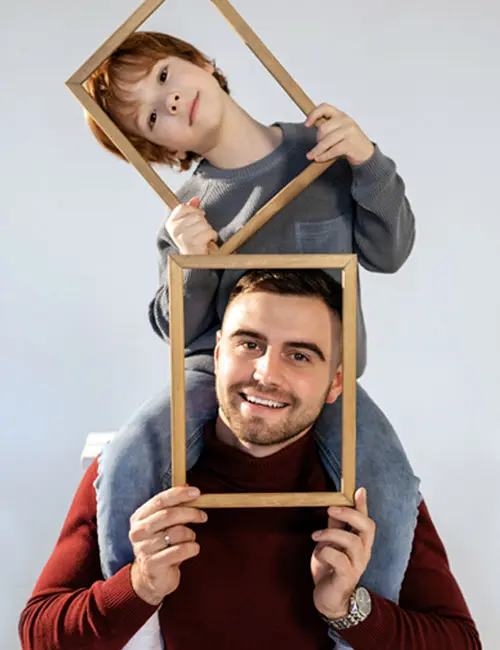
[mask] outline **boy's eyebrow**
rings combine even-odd
[[[284,343],[286,347],[290,347],[304,349],[308,350],[316,355],[321,361],[325,362],[325,355],[317,344],[309,341],[288,341]],[[243,336],[255,339],[264,343],[269,342],[266,336],[254,330],[242,329],[238,329],[231,333],[229,338],[232,339]]]

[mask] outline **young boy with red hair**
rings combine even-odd
[[[213,62],[191,45],[166,34],[138,32],[129,37],[89,79],[86,88],[148,161],[187,170],[198,161],[194,174],[177,193],[182,203],[168,217],[158,236],[160,284],[148,310],[153,330],[168,343],[169,327],[167,262],[169,253],[206,254],[209,242],[225,242],[266,202],[313,161],[339,159],[240,248],[237,252],[265,254],[357,253],[361,266],[376,273],[395,273],[407,259],[413,247],[415,234],[414,217],[395,165],[348,115],[325,103],[315,108],[304,123],[258,123],[230,95],[226,79]],[[357,481],[368,490],[370,513],[377,524],[376,544],[362,583],[396,602],[410,554],[417,509],[420,499],[418,484],[398,438],[388,420],[359,384],[357,392]],[[102,452],[97,483],[98,527],[103,574],[106,578],[134,559],[128,535],[130,515],[154,494],[171,486],[170,429],[170,391],[168,387],[143,407]],[[188,270],[184,277],[186,356],[187,469],[193,467],[203,450],[203,426],[217,414],[213,372],[214,341],[230,291],[244,271]],[[329,460],[329,472],[339,489],[341,478],[341,406],[336,402],[325,407],[315,427],[316,442]],[[366,332],[359,298],[357,334],[358,378],[366,365]],[[118,150],[91,117],[87,119],[93,133],[104,147],[120,156]],[[271,391],[274,379],[270,376],[259,391]],[[386,558],[391,557],[391,571],[386,571]],[[319,118],[327,120],[316,129]]]

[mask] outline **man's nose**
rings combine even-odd
[[[280,355],[268,349],[265,353],[256,360],[254,374],[254,378],[264,385],[280,386],[283,381],[282,364],[282,360]]]
[[[176,93],[169,93],[167,97],[167,109],[170,114],[174,115],[178,113],[179,111],[180,97],[180,93],[174,92]]]

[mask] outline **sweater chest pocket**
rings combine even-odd
[[[297,250],[302,254],[309,254],[318,253],[327,254],[352,253],[353,249],[351,219],[348,212],[331,219],[316,221],[304,221],[295,223],[295,237]]]

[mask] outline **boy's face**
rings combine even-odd
[[[137,81],[131,80],[125,88],[127,99],[138,104],[133,110],[122,111],[119,118],[132,132],[141,136],[154,143],[164,146],[175,153],[177,158],[183,159],[187,152],[194,152],[203,156],[217,144],[223,114],[226,95],[213,75],[213,69],[210,65],[203,68],[176,57],[168,57],[157,62],[147,76]]]
[[[239,295],[228,307],[225,314],[222,329],[219,333],[215,353],[216,385],[221,419],[237,438],[248,443],[266,446],[285,442],[308,430],[317,418],[324,404],[333,402],[341,392],[341,372],[339,368],[341,323],[321,300],[313,297],[281,295],[262,292]]]

